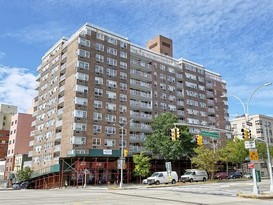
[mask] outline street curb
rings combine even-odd
[[[269,193],[265,192],[265,193],[258,194],[246,193],[237,193],[237,196],[242,198],[257,199],[273,199],[273,193]]]

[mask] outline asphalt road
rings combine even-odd
[[[251,186],[251,181],[226,181],[228,182],[212,183],[203,183],[183,184],[179,186],[156,186],[158,187],[141,185],[133,186],[127,186],[123,189],[103,187],[71,188],[64,189],[42,190],[0,190],[0,205],[40,205],[44,204],[49,205],[84,205],[88,204],[109,205],[113,205],[117,204],[124,205],[155,205],[164,204],[171,205],[175,204],[186,205],[212,205],[216,204],[227,205],[239,205],[243,204],[252,205],[273,205],[273,199],[264,200],[256,199],[248,199],[237,197],[235,193],[237,190],[241,190],[245,188],[246,192]],[[267,188],[268,183],[264,181],[263,185]]]

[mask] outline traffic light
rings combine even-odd
[[[248,130],[248,135],[249,139],[252,139],[251,132],[251,130]]]
[[[174,141],[176,140],[176,128],[172,128],[171,131],[171,140]]]
[[[202,135],[197,135],[196,138],[197,145],[203,145],[203,139]]]
[[[179,140],[180,136],[180,129],[178,128],[176,128],[176,140]]]
[[[129,150],[128,149],[124,149],[123,152],[123,156],[126,157],[128,156]]]
[[[245,130],[242,128],[241,130],[242,138],[245,139]]]

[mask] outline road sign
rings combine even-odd
[[[219,133],[215,132],[203,131],[201,131],[201,135],[206,137],[219,138],[220,138],[220,137]]]
[[[255,141],[254,141],[250,140],[252,141],[247,141],[243,142],[245,143],[245,148],[248,149],[252,149],[256,148]]]
[[[257,149],[251,149],[250,151],[249,149],[249,154],[250,160],[254,160],[255,161],[259,160],[259,158],[258,154]]]

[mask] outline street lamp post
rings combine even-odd
[[[269,146],[269,143],[268,130],[269,125],[268,122],[266,126],[265,124],[266,130],[266,140],[265,138],[267,151],[268,163],[268,167],[270,179],[270,192],[273,192],[273,182],[272,169],[271,158]]]
[[[114,124],[114,126],[118,126],[121,130],[122,132],[121,137],[122,135],[121,144],[121,152],[120,159],[121,167],[120,165],[121,170],[120,183],[120,187],[118,188],[122,188],[124,187],[123,184],[123,164],[124,158],[123,154],[124,150],[124,146],[123,142],[124,140],[124,128],[128,123],[128,122],[132,122],[132,118],[131,120],[126,123],[122,126],[117,124]]]
[[[268,82],[256,88],[252,93],[249,98],[247,102],[246,106],[245,108],[244,104],[240,98],[234,95],[230,95],[232,96],[239,100],[243,107],[244,111],[244,112],[246,123],[249,121],[249,105],[250,101],[255,93],[257,93],[255,92],[261,88],[268,86],[272,84],[272,82]],[[255,169],[256,168],[252,169],[253,179],[253,192],[254,194],[258,194],[258,190],[256,176]],[[270,166],[271,170],[270,177],[271,181],[270,190],[271,192],[271,188],[273,191],[272,172],[271,164],[270,160],[270,156],[268,142],[266,141],[268,157],[268,166]],[[224,95],[220,97],[227,97]]]

